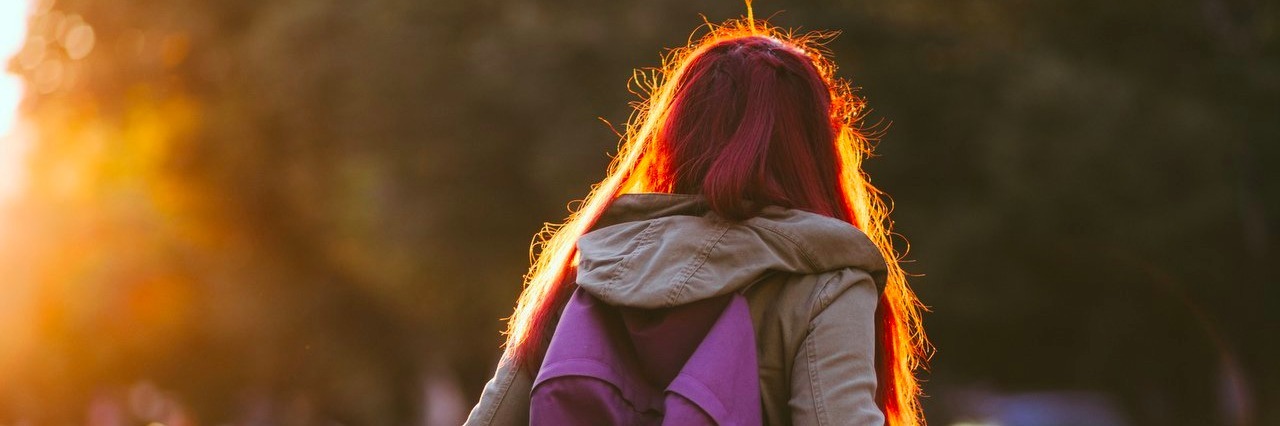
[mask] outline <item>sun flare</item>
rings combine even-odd
[[[5,65],[5,71],[0,72],[0,201],[7,200],[20,190],[20,181],[22,177],[22,161],[24,144],[15,128],[18,118],[18,108],[24,91],[21,78],[7,70]],[[26,1],[0,1],[0,56],[5,64],[23,48],[27,28],[27,19],[31,4]]]

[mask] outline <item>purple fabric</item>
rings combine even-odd
[[[639,369],[645,379],[657,387],[664,387],[676,377],[732,299],[727,295],[693,302],[676,308],[652,309],[618,308],[618,312],[634,350]]]
[[[761,425],[760,399],[754,333],[745,297],[736,294],[663,310],[616,309],[606,305],[580,289],[573,294],[565,308],[533,386],[530,409],[530,425]]]

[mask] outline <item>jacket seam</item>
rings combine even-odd
[[[613,293],[616,286],[631,269],[631,265],[642,249],[653,243],[653,235],[656,231],[655,226],[656,222],[649,222],[643,230],[638,233],[634,239],[636,243],[635,249],[620,261],[613,275],[606,285],[602,286],[603,292],[602,296],[606,296]]]
[[[817,316],[825,309],[827,304],[825,300],[828,296],[828,291],[832,282],[838,278],[839,274],[835,274],[827,278],[817,290],[816,306],[811,308],[808,331],[806,338],[806,344],[809,376],[810,376],[810,389],[814,402],[815,416],[819,425],[829,424],[826,411],[824,396],[822,392],[821,377],[818,371],[817,360],[817,353],[815,333]]]
[[[495,403],[490,406],[488,411],[485,413],[482,424],[488,425],[492,424],[493,420],[509,393],[510,387],[519,371],[520,367],[519,363],[515,363],[514,368],[510,369],[501,382]],[[514,362],[512,361],[502,361],[505,362]]]
[[[757,221],[756,225],[761,229],[766,230],[783,238],[796,247],[798,252],[809,267],[815,270],[820,269],[813,255],[811,254],[812,250],[801,242],[799,238],[793,236],[761,221]]]
[[[819,425],[823,425],[828,424],[826,413],[825,401],[821,391],[821,380],[816,363],[816,339],[813,338],[815,327],[811,325],[806,340],[807,358],[807,362],[810,381],[810,389],[813,399],[816,420]]]
[[[701,268],[709,257],[711,252],[723,239],[729,229],[729,223],[717,223],[717,234],[712,238],[708,238],[699,251],[696,257],[689,262],[681,271],[679,275],[674,279],[674,283],[665,303],[668,306],[673,306],[675,301],[679,299],[688,288],[688,282],[692,275]]]
[[[830,304],[834,299],[834,295],[830,294],[831,285],[835,281],[842,275],[839,273],[832,273],[818,288],[815,303],[811,308],[810,317],[811,324]]]

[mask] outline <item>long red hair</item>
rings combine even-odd
[[[921,364],[928,346],[920,322],[921,305],[908,286],[892,242],[888,210],[879,193],[868,181],[860,165],[873,149],[859,126],[864,102],[852,93],[847,82],[835,76],[835,67],[822,45],[832,33],[793,34],[747,16],[718,25],[707,23],[705,35],[668,54],[660,68],[636,74],[633,79],[646,99],[638,104],[628,123],[620,148],[606,175],[562,225],[548,225],[530,248],[533,262],[507,332],[508,362],[524,362],[539,351],[549,339],[550,323],[573,284],[577,239],[588,230],[616,195],[633,192],[666,192],[703,194],[714,212],[731,219],[751,217],[755,205],[780,205],[834,217],[858,226],[877,245],[888,265],[886,283],[877,311],[878,400],[889,425],[924,424],[918,400],[920,392],[914,372]]]

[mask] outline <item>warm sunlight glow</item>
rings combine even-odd
[[[0,133],[6,134],[10,133],[16,120],[17,107],[22,95],[21,81],[19,77],[12,74],[6,73],[0,81]]]
[[[23,93],[21,77],[9,72],[6,65],[6,70],[0,74],[0,202],[9,199],[19,191],[22,171],[23,143],[14,128],[17,121],[18,108]],[[11,0],[0,3],[0,57],[4,65],[22,49],[27,29],[26,23],[31,4],[26,1]]]
[[[587,231],[617,194],[637,192],[667,192],[671,190],[662,150],[648,148],[663,130],[681,77],[692,60],[722,41],[751,37],[771,39],[778,49],[788,49],[809,59],[830,92],[829,115],[835,140],[839,170],[838,184],[847,202],[846,216],[878,246],[888,269],[879,322],[884,332],[879,344],[884,356],[880,367],[887,382],[881,391],[887,425],[923,425],[919,403],[920,387],[915,375],[928,353],[928,343],[920,324],[921,304],[906,283],[906,276],[898,261],[901,257],[891,241],[892,231],[884,194],[870,184],[861,163],[873,150],[861,124],[864,103],[847,81],[836,76],[836,67],[825,44],[838,33],[815,31],[802,34],[755,19],[748,1],[747,16],[717,25],[708,21],[691,36],[686,46],[667,51],[660,67],[636,71],[630,87],[641,98],[629,120],[618,151],[605,177],[563,224],[548,224],[531,247],[532,264],[515,312],[508,320],[507,339],[508,361],[521,362],[533,353],[533,347],[544,343],[555,305],[569,286],[563,284],[575,260],[577,239]]]

